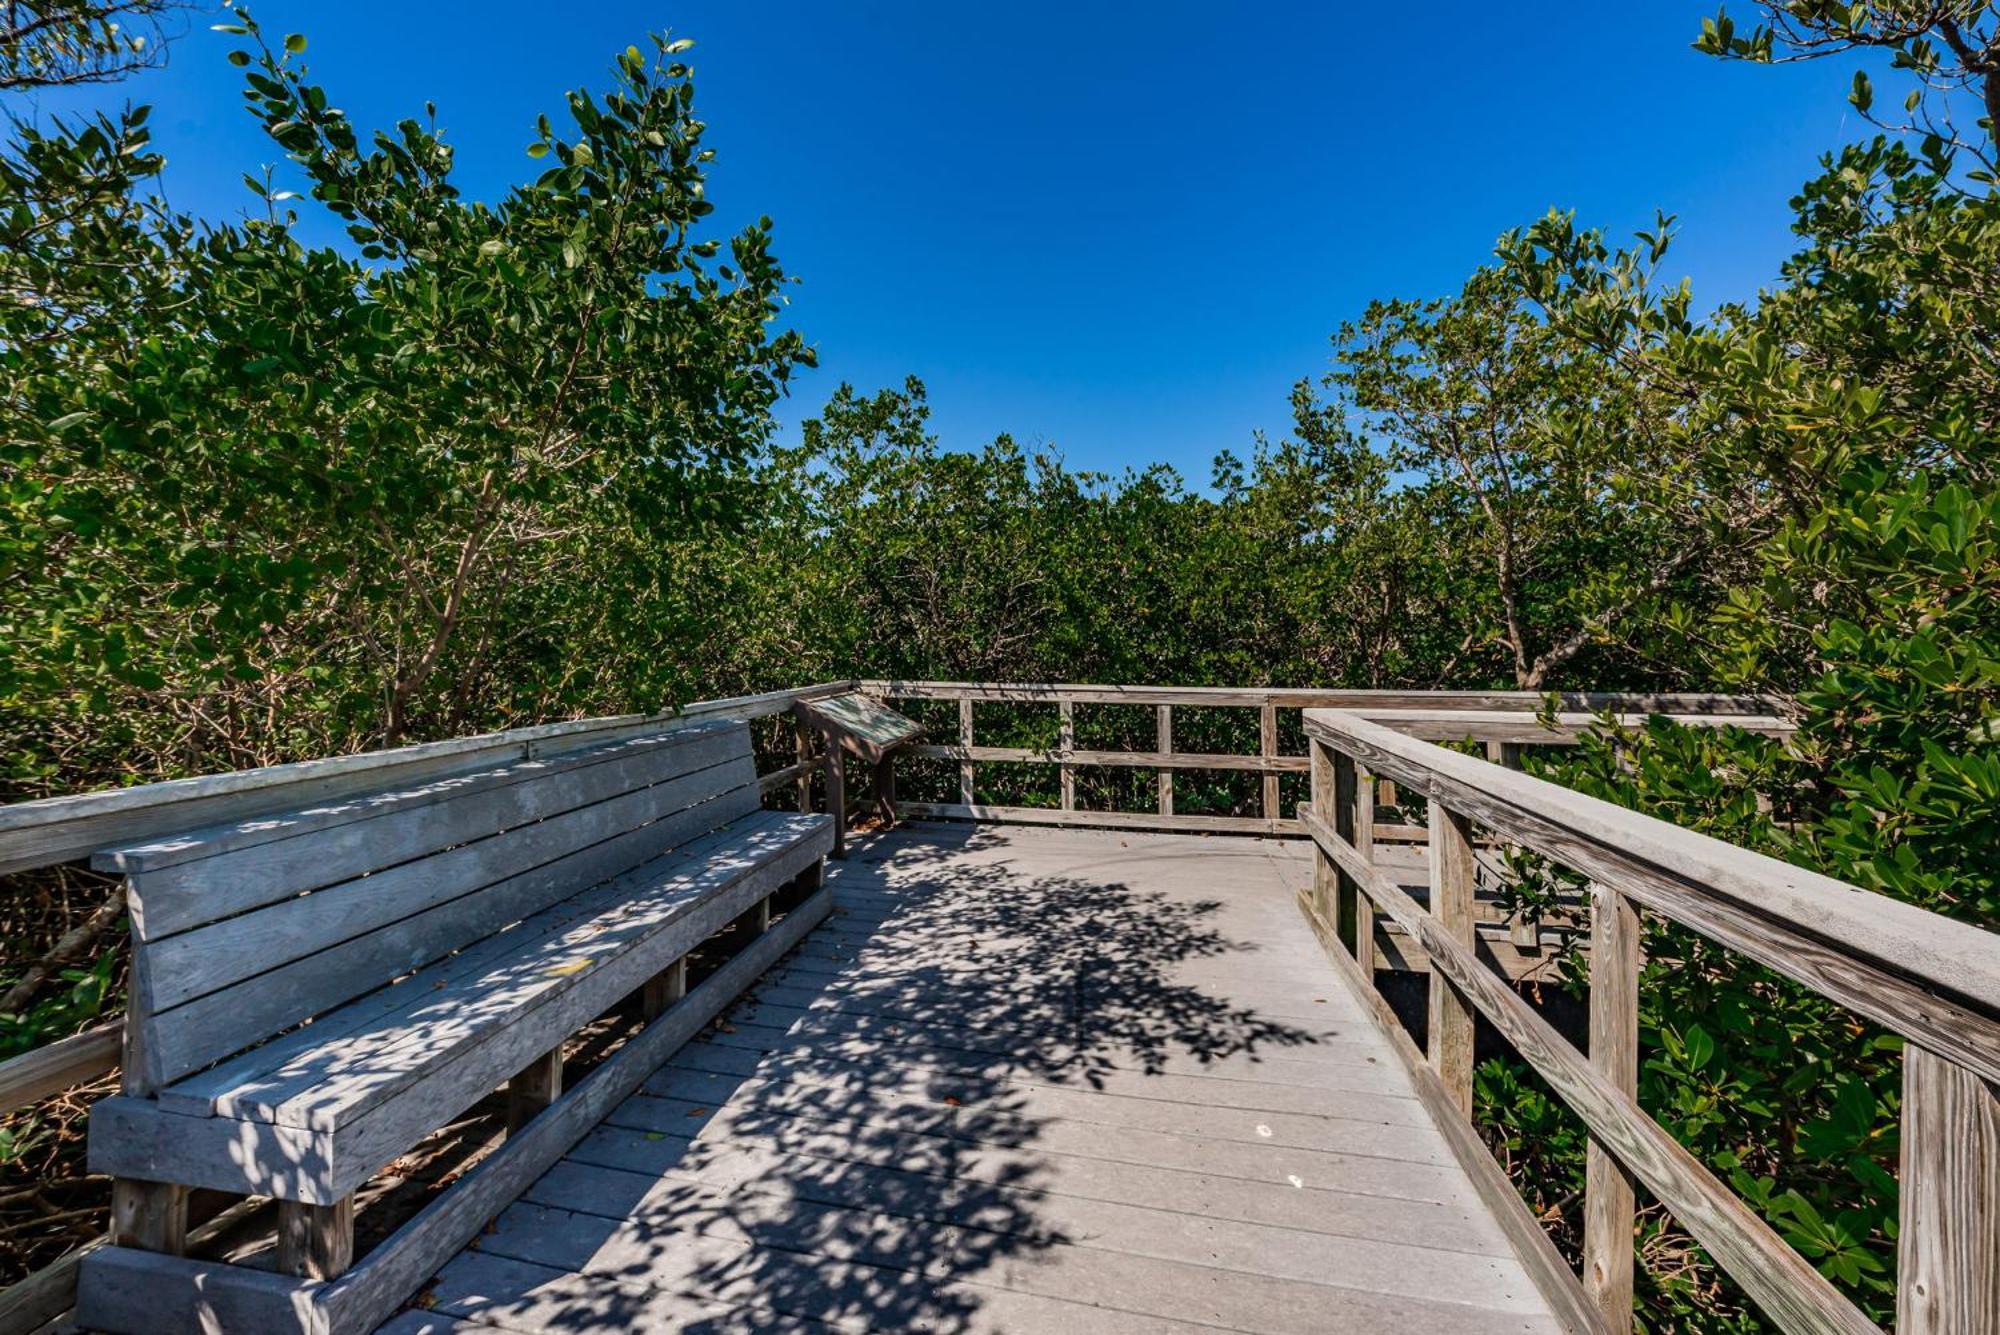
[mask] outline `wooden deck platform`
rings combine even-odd
[[[1056,1332],[1528,1332],[1560,1327],[1423,1106],[1370,1011],[1328,963],[1293,901],[1311,866],[1295,841],[922,823],[860,840],[831,876],[839,909],[717,1027],[678,1055],[442,1271],[387,1332],[893,1330]]]

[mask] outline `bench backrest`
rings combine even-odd
[[[757,809],[761,803],[747,724],[726,720],[433,780],[419,786],[211,828],[96,854],[94,865],[126,875],[134,946],[125,1079],[128,1092],[148,1092],[370,991],[548,906]]]

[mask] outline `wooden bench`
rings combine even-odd
[[[721,720],[99,853],[94,863],[127,877],[134,953],[122,1094],[98,1102],[90,1117],[90,1167],[115,1178],[113,1244],[86,1261],[78,1295],[82,1324],[121,1332],[194,1328],[360,1330],[383,1318],[495,1212],[831,908],[820,880],[834,830],[827,816],[762,811],[747,724]],[[353,1268],[353,1192],[383,1167],[505,1085],[511,1134],[501,1150]],[[277,1273],[180,1258],[191,1187],[278,1199]],[[651,1024],[566,1096],[560,1086],[563,1042],[637,993]],[[686,991],[687,952],[739,921],[765,934],[691,994]],[[769,933],[771,895],[788,888],[808,896]]]

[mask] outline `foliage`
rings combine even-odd
[[[795,444],[774,444],[770,411],[812,351],[776,325],[786,291],[767,221],[727,239],[709,234],[708,163],[682,40],[619,55],[606,93],[572,93],[563,127],[541,120],[526,149],[540,172],[493,204],[463,199],[430,114],[372,134],[352,124],[301,64],[307,42],[234,20],[247,108],[289,160],[282,174],[245,178],[263,216],[223,227],[160,203],[146,107],[15,125],[0,156],[0,692],[5,796],[24,797],[841,675],[1450,688],[1734,688],[1773,693],[1797,722],[1793,738],[1613,725],[1543,772],[1590,792],[1973,923],[2000,922],[2000,372],[2000,204],[1989,191],[1995,80],[1990,6],[1796,3],[1744,33],[1720,14],[1696,43],[1711,55],[1757,62],[1886,51],[1912,121],[1831,154],[1794,200],[1798,250],[1769,291],[1706,315],[1670,275],[1671,218],[1622,246],[1558,213],[1510,234],[1454,294],[1374,303],[1334,335],[1331,370],[1294,387],[1287,434],[1220,456],[1206,488],[1159,466],[1099,476],[1005,436],[968,451],[935,438],[923,385],[835,391]],[[1647,922],[1640,1100],[1858,1303],[1886,1315],[1894,1278],[1897,1043],[1768,971],[1659,921]],[[1584,1145],[1576,1122],[1517,1064],[1480,1069],[1480,1117],[1557,1238],[1572,1243]],[[1760,1319],[1672,1218],[1651,1204],[1641,1218],[1641,1315],[1655,1329],[1753,1330]],[[165,12],[140,2],[12,9],[74,20],[43,48],[0,28],[1,70],[41,81],[115,76],[136,53],[115,20]],[[60,959],[0,1027],[0,1052],[80,1027],[116,1004],[117,966],[97,950]],[[982,713],[982,742],[1048,745],[1052,710]],[[1563,867],[1517,857],[1518,903],[1533,912],[1577,884]],[[1257,798],[1219,776],[1182,775],[1180,810],[1233,810]],[[1230,720],[1176,711],[1184,749],[1250,750]],[[294,235],[301,208],[323,209],[347,228],[344,246],[314,249]],[[1104,746],[1150,745],[1150,716],[1104,716]],[[1009,800],[1045,800],[1032,775]]]

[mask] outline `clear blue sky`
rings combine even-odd
[[[1290,383],[1325,369],[1329,332],[1376,296],[1441,294],[1486,257],[1497,234],[1558,205],[1624,235],[1664,207],[1683,220],[1676,258],[1704,302],[1751,295],[1789,250],[1787,199],[1824,149],[1858,131],[1843,102],[1848,73],[1829,64],[1769,69],[1721,65],[1688,49],[1708,6],[1693,0],[1403,4],[1353,5],[790,3],[301,3],[254,5],[268,30],[306,32],[316,77],[365,128],[438,104],[468,194],[492,197],[534,168],[523,152],[538,111],[559,119],[566,88],[603,84],[612,54],[654,27],[696,39],[697,103],[718,154],[709,194],[727,223],[772,215],[780,258],[798,277],[792,319],[823,359],[783,411],[788,433],[844,379],[868,389],[922,375],[946,444],[971,448],[1001,431],[1059,448],[1072,465],[1105,470],[1165,459],[1200,485],[1218,448],[1246,453],[1254,430],[1283,431]],[[226,39],[197,14],[167,67],[119,91],[152,103],[174,203],[216,217],[248,208],[242,173],[282,157],[241,111]]]

